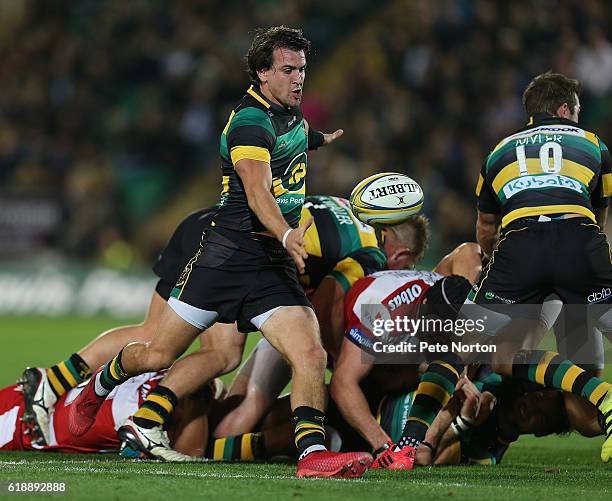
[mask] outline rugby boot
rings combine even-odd
[[[389,440],[384,446],[383,452],[377,452],[379,451],[374,452],[374,458],[371,466],[369,467],[372,469],[380,469],[385,467],[383,465],[386,460],[379,464],[379,460],[386,456],[389,451],[394,449],[397,446],[393,442]]]
[[[96,370],[87,384],[73,402],[69,405],[68,424],[69,433],[77,437],[84,435],[91,427],[94,424],[97,413],[106,398],[98,396],[95,392],[95,384],[97,375],[105,368],[103,366]]]
[[[204,458],[193,457],[176,451],[171,448],[168,436],[161,426],[157,426],[152,428],[146,428],[138,426],[131,417],[117,430],[117,435],[121,443],[120,455],[127,458],[154,459],[170,462],[199,462],[204,461]]]
[[[372,462],[372,455],[366,452],[339,453],[328,451],[315,451],[298,461],[296,476],[299,478],[307,477],[312,478],[360,478]]]
[[[47,375],[46,369],[42,368],[26,368],[19,382],[22,386],[25,404],[25,411],[23,417],[23,421],[27,423],[28,427],[33,430],[37,430],[38,434],[37,444],[42,446],[47,444],[49,440],[49,433],[50,415],[57,401],[57,397],[51,388]]]
[[[378,457],[374,462],[372,466],[373,469],[380,469],[409,470],[414,468],[416,453],[416,449],[411,446],[407,445],[398,450],[394,450],[394,448],[389,448]]]
[[[606,463],[612,458],[612,388],[607,391],[607,394],[598,406],[598,414],[599,420],[606,438],[602,446],[601,453],[601,460]]]

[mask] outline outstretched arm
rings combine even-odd
[[[351,426],[367,440],[375,451],[388,442],[390,438],[380,426],[371,412],[365,396],[359,385],[360,381],[371,371],[373,364],[363,360],[365,353],[357,346],[348,340],[344,338],[340,355],[335,366],[330,386],[330,394],[338,406],[343,416]]]
[[[431,449],[424,445],[420,446],[417,452],[417,463],[422,465],[441,464],[450,464],[454,457],[451,448],[458,439],[457,433],[466,422],[470,422],[470,427],[481,425],[489,416],[496,402],[495,398],[491,393],[486,391],[481,394],[473,383],[467,377],[462,376],[457,383],[455,392],[445,406],[438,414],[426,434],[425,442],[431,445],[436,452],[435,456]],[[457,416],[461,416],[462,421],[458,421],[458,426],[451,426]]]

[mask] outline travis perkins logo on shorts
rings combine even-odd
[[[588,303],[598,303],[603,301],[607,299],[611,296],[612,296],[612,289],[610,288],[602,288],[602,290],[600,291],[594,292],[590,294],[587,298]]]

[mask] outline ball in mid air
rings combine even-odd
[[[350,197],[351,210],[358,219],[367,224],[374,226],[388,226],[402,223],[412,216],[419,213],[422,207],[424,198],[423,190],[417,182],[404,174],[388,172],[373,175],[361,181],[352,191]]]

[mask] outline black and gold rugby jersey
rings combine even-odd
[[[264,97],[257,86],[251,86],[236,108],[232,111],[221,136],[220,153],[222,164],[222,192],[218,211],[214,219],[213,226],[245,232],[263,232],[267,230],[249,207],[243,185],[234,169],[234,164],[242,159],[251,159],[267,162],[271,164],[273,194],[287,223],[293,227],[297,227],[305,195],[305,178],[307,167],[307,136],[301,111],[298,107],[287,108],[271,102]]]
[[[461,434],[458,442],[451,446],[457,460],[464,464],[479,464],[494,465],[500,463],[510,444],[501,437],[497,424],[497,415],[500,406],[496,407],[484,423]],[[406,422],[412,410],[416,390],[405,393],[386,395],[381,401],[378,407],[376,419],[382,428],[388,435],[395,444],[401,439]],[[474,382],[480,392],[488,391],[501,398],[497,389],[503,379],[495,373],[480,370],[486,375],[480,376]]]
[[[376,419],[380,426],[389,436],[393,443],[398,443],[402,437],[404,428],[413,406],[416,390],[404,393],[386,395],[380,402],[377,410]]]
[[[346,292],[357,280],[369,274],[383,270],[386,266],[386,256],[378,246],[378,242],[374,229],[355,218],[351,211],[349,202],[345,199],[329,196],[308,196],[301,213],[302,223],[311,217],[315,220],[305,233],[305,245],[308,256],[304,275],[299,277],[303,287],[315,289],[319,285],[324,277],[330,275],[338,281]]]
[[[481,171],[476,190],[479,210],[486,213],[502,214],[502,227],[521,217],[568,213],[579,213],[595,221],[593,207],[604,207],[608,205],[608,197],[612,195],[612,170],[609,151],[605,144],[593,133],[585,130],[572,121],[546,114],[540,114],[532,118],[527,126],[502,140],[489,155]]]

